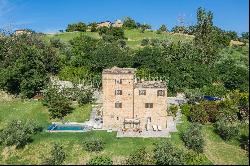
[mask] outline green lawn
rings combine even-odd
[[[189,35],[177,34],[165,33],[157,34],[156,31],[146,31],[143,33],[139,31],[141,30],[125,30],[125,37],[128,38],[127,42],[130,47],[135,48],[140,47],[141,41],[145,38],[151,39],[168,40],[173,42],[184,41],[190,41],[194,38],[193,37]]]
[[[153,144],[159,141],[160,138],[116,138],[116,132],[109,133],[105,131],[90,131],[92,132],[80,133],[53,133],[41,132],[33,137],[33,142],[25,146],[25,148],[16,150],[12,147],[5,147],[0,146],[0,164],[41,164],[44,157],[48,154],[53,143],[58,142],[62,144],[67,154],[67,158],[64,164],[84,164],[93,156],[99,154],[93,153],[89,153],[84,150],[82,146],[83,140],[93,137],[103,139],[105,143],[105,149],[100,154],[111,156],[115,164],[121,164],[132,151],[142,146],[146,146],[148,150],[152,150],[154,146]],[[204,164],[248,164],[248,159],[246,155],[246,151],[242,150],[236,140],[229,142],[223,141],[218,135],[213,132],[212,126],[206,125],[203,130],[206,140],[205,152],[201,155],[205,158]],[[41,103],[36,101],[15,101],[11,102],[0,102],[0,129],[9,121],[16,118],[21,119],[26,119],[31,118],[39,122],[42,126],[46,127],[54,120],[50,120],[46,107],[43,107]],[[65,118],[72,121],[83,121],[89,116],[91,105],[86,105],[77,109],[71,114]],[[171,142],[180,148],[187,151],[182,141],[178,132],[171,134]],[[183,118],[183,123],[178,126],[178,131],[184,131],[188,127],[189,123],[184,116]]]
[[[96,32],[63,32],[65,33],[51,34],[47,35],[46,34],[45,39],[48,40],[52,38],[55,38],[62,39],[62,40],[67,42],[68,41],[74,38],[75,37],[79,36],[81,33],[87,36],[89,36],[93,38],[98,39],[100,38],[99,34]]]
[[[175,42],[182,41],[191,41],[193,38],[193,36],[180,34],[175,34],[167,33],[157,34],[156,31],[146,31],[143,33],[140,32],[140,30],[125,30],[125,36],[128,40],[127,41],[128,46],[132,48],[139,48],[141,43],[142,39],[146,38],[151,39],[155,38],[156,39],[163,40],[167,40]],[[47,41],[52,38],[56,38],[61,39],[66,42],[80,35],[81,33],[87,36],[94,37],[92,38],[98,39],[100,38],[99,34],[96,32],[92,32],[86,31],[88,32],[67,32],[50,35],[46,35],[45,38]]]

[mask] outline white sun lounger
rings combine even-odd
[[[152,125],[154,131],[158,130],[157,129],[157,126],[156,125]]]
[[[158,124],[157,128],[158,126],[158,131],[162,131],[161,125],[160,127]]]

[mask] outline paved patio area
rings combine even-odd
[[[117,135],[117,137],[142,137],[146,138],[155,137],[165,137],[170,138],[171,136],[168,129],[165,129],[161,131],[146,131],[146,130],[139,133],[140,132],[128,131],[124,132],[120,130],[118,130]]]

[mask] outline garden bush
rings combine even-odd
[[[244,135],[241,135],[240,140],[240,144],[241,148],[245,150],[249,153],[249,134],[248,136]]]
[[[47,165],[58,165],[62,164],[66,157],[66,155],[64,151],[62,146],[58,144],[54,144],[52,149],[48,157],[45,158],[44,164]]]
[[[83,142],[84,146],[84,149],[87,151],[91,152],[95,152],[102,151],[104,148],[104,143],[102,139],[98,138],[92,138],[88,140],[86,140]]]
[[[175,118],[178,111],[178,106],[176,105],[171,105],[168,110],[170,111],[167,111],[171,114],[170,115],[174,116]]]
[[[215,132],[219,134],[221,138],[225,140],[229,140],[237,136],[238,136],[239,132],[239,128],[237,123],[232,123],[224,119],[222,119],[218,120],[214,125],[215,129]]]
[[[204,101],[200,104],[203,106],[205,112],[206,111],[208,115],[208,121],[214,123],[217,119],[219,115],[218,103],[215,101]]]
[[[154,164],[152,156],[146,151],[145,147],[141,147],[143,148],[140,148],[134,152],[130,154],[126,161],[126,164],[129,165],[150,165]]]
[[[183,103],[180,107],[181,109],[181,113],[186,116],[188,117],[190,115],[191,105],[190,105],[186,103],[184,105]]]
[[[109,157],[103,156],[98,156],[91,158],[89,162],[88,161],[87,165],[112,165],[113,163],[113,162]]]
[[[29,120],[25,122],[17,120],[13,120],[7,125],[8,126],[1,131],[0,132],[0,144],[1,144],[5,146],[11,146],[15,145],[17,149],[18,148],[21,148],[25,146],[27,144],[32,141],[31,136],[39,131],[41,131],[41,127],[40,127],[34,122]]]
[[[144,46],[149,45],[150,42],[149,39],[145,38],[146,39],[142,39],[141,44],[141,46]]]
[[[184,141],[186,147],[200,153],[204,152],[203,151],[205,141],[202,135],[201,127],[203,127],[200,125],[195,123],[190,126],[188,130],[181,134],[183,135],[181,136],[183,141]]]
[[[209,119],[208,113],[204,110],[204,107],[200,104],[195,104],[197,105],[193,105],[191,108],[190,112],[189,117],[188,117],[191,122],[197,122],[203,124],[207,123]]]
[[[182,150],[177,147],[176,147],[168,140],[163,140],[156,144],[156,145],[154,149],[154,156],[157,165],[183,165],[185,161],[185,154]]]

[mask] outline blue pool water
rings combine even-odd
[[[79,131],[83,130],[81,131],[86,131],[88,130],[87,126],[81,125],[65,125],[67,124],[62,125],[64,124],[60,125],[62,124],[58,125],[53,124],[49,126],[48,129],[50,131],[66,131],[64,130],[68,131],[70,130],[75,131]]]

